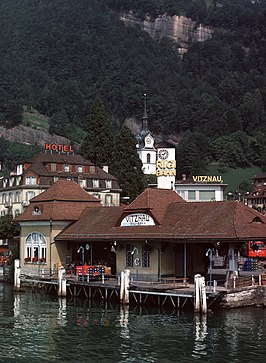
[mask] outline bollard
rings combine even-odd
[[[125,272],[123,271],[121,271],[120,286],[120,301],[122,304],[124,300],[124,296],[125,282]]]
[[[15,259],[14,264],[14,290],[16,291],[20,291],[21,284],[20,277],[21,270],[20,265],[20,261],[19,259]]]
[[[129,304],[129,294],[130,278],[130,271],[131,270],[127,269],[125,271],[124,277],[125,275],[124,288],[124,304]]]
[[[202,277],[198,280],[200,280],[200,284],[201,300],[201,310],[203,314],[206,314],[207,312],[207,303],[206,292],[205,279],[206,278]]]
[[[58,270],[58,296],[64,296],[64,298],[67,294],[66,289],[66,271],[61,265]]]
[[[201,276],[200,274],[196,274],[194,277],[195,291],[194,309],[195,312],[200,312],[201,309],[200,304],[200,291],[199,280]]]

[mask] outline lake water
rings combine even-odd
[[[23,293],[14,294],[12,285],[0,283],[0,362],[74,362],[103,363],[160,362],[164,363],[175,362],[219,362],[259,363],[266,362],[266,309],[258,308],[249,308],[217,312],[206,317],[201,317],[191,313],[177,313],[173,311],[158,311],[153,309],[127,308],[122,308],[99,302],[60,299],[27,290]]]

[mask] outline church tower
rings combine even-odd
[[[147,106],[146,105],[146,94],[144,94],[144,110],[142,120],[142,129],[140,133],[137,137],[137,146],[136,144],[138,155],[142,162],[142,169],[144,174],[151,174],[155,175],[156,173],[156,150],[154,146],[154,139],[148,128]]]

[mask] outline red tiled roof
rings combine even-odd
[[[184,203],[174,202],[168,205],[160,225],[148,226],[116,227],[117,221],[121,219],[122,209],[117,207],[110,208],[106,207],[101,207],[96,210],[86,209],[78,221],[66,229],[57,236],[55,240],[95,240],[99,241],[108,240],[137,240],[148,239],[169,240],[177,242],[194,242],[229,241],[262,240],[266,240],[266,217],[254,210],[244,205],[237,201],[228,201],[224,202],[206,202]],[[260,218],[261,223],[254,221],[256,217]],[[137,204],[138,208],[141,204]]]
[[[45,191],[37,196],[31,199],[31,202],[39,202],[55,200],[60,201],[72,201],[95,202],[100,203],[99,199],[88,193],[83,189],[76,183],[70,180],[63,179],[58,181]]]
[[[125,212],[131,212],[139,210],[143,210],[145,209],[150,210],[153,216],[160,222],[163,217],[168,206],[172,202],[182,203],[181,202],[185,203],[187,202],[174,191],[167,189],[148,188],[144,190],[144,192],[139,195],[134,201],[125,208]]]
[[[73,181],[65,180],[59,180],[48,189],[39,195],[31,199],[30,204],[26,210],[14,220],[18,222],[25,221],[57,220],[64,221],[77,221],[82,211],[87,207],[100,207],[100,200],[91,195],[86,192]],[[35,207],[38,207],[40,212],[38,213],[35,212]]]

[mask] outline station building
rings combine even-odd
[[[244,242],[255,240],[266,241],[266,217],[238,201],[204,202],[185,202],[175,191],[167,189],[148,188],[128,206],[105,207],[101,205],[98,199],[88,194],[73,181],[60,180],[37,197],[31,199],[28,207],[16,220],[21,226],[20,258],[22,267],[38,270],[41,264],[44,268],[53,269],[61,265],[66,267],[73,261],[80,260],[80,246],[85,250],[85,263],[109,266],[114,274],[118,274],[127,267],[133,276],[137,274],[140,280],[157,281],[167,275],[192,279],[195,273],[205,274],[209,265],[206,255],[210,249],[218,249],[219,253],[227,256],[230,271],[237,271],[237,253]]]

